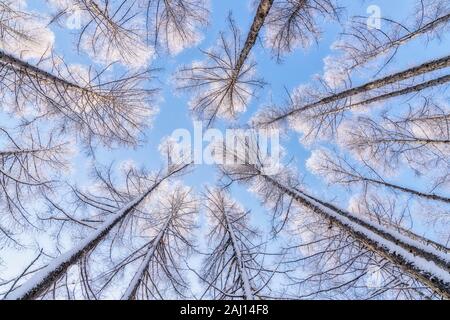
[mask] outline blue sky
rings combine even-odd
[[[204,33],[204,39],[199,46],[188,49],[174,57],[165,55],[154,60],[151,67],[162,68],[157,74],[158,79],[154,82],[155,86],[161,87],[161,101],[159,105],[159,112],[156,116],[152,127],[147,133],[147,142],[137,149],[99,150],[97,155],[100,162],[107,164],[112,160],[116,163],[130,159],[149,168],[158,169],[163,163],[157,150],[162,138],[171,134],[175,129],[184,128],[192,131],[192,120],[188,106],[189,94],[176,92],[171,83],[171,77],[178,66],[203,58],[198,48],[206,49],[215,44],[219,32],[227,30],[226,19],[230,10],[244,37],[254,17],[250,0],[228,0],[226,1],[211,1],[211,12],[210,25]],[[257,63],[258,74],[268,83],[264,89],[259,91],[258,98],[253,99],[246,112],[239,118],[239,123],[243,124],[260,108],[269,102],[282,103],[286,97],[285,88],[290,91],[299,85],[308,83],[314,75],[323,71],[323,59],[331,53],[330,45],[336,40],[341,29],[338,23],[330,23],[322,26],[323,35],[318,44],[306,50],[299,49],[285,56],[281,64],[271,57],[271,52],[259,43],[253,48],[252,54]],[[305,169],[305,163],[311,152],[300,144],[298,134],[291,132],[283,139],[282,144],[286,150],[288,159],[293,158],[310,189],[317,191],[318,195],[337,195],[340,203],[345,206],[349,195],[338,187],[326,185]],[[341,19],[344,23],[347,16],[366,15],[367,6],[374,4],[380,6],[382,16],[401,18],[412,11],[411,0],[402,0],[392,1],[386,0],[356,1],[347,0],[342,2],[347,9]],[[444,43],[434,42],[427,44],[427,50],[423,50],[423,41],[414,41],[399,52],[395,63],[390,68],[398,69],[448,53],[449,43],[444,41]],[[74,49],[75,37],[65,30],[53,25],[52,29],[55,34],[55,49],[58,54],[62,54],[68,63],[78,63],[90,65],[92,62],[87,55],[78,52]],[[269,218],[269,214],[261,207],[257,198],[248,192],[244,186],[233,186],[232,195],[247,208],[253,210],[253,222],[263,228]],[[196,167],[194,171],[184,178],[186,184],[193,186],[197,191],[201,191],[204,184],[214,184],[217,174],[213,166],[202,165]],[[73,176],[80,184],[88,183],[87,176],[90,162],[82,153],[76,158]],[[44,0],[28,1],[29,8],[41,12],[49,12]],[[402,184],[421,185],[419,181],[410,174],[406,173],[402,177]],[[223,129],[229,124],[220,121],[216,126]],[[24,260],[24,254],[18,260]]]

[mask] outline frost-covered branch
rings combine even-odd
[[[450,75],[433,75],[436,71],[447,68],[450,64],[450,56],[431,61],[381,78],[350,89],[337,92],[321,80],[318,89],[312,86],[300,86],[290,95],[288,104],[286,108],[272,107],[266,108],[258,112],[251,122],[257,127],[268,128],[278,127],[283,123],[287,123],[294,129],[300,131],[304,134],[303,140],[308,142],[317,138],[335,136],[336,132],[345,116],[351,111],[360,109],[393,99],[398,97],[416,94],[428,90],[446,85],[450,79]],[[432,79],[424,81],[420,78],[429,76]]]
[[[282,0],[275,1],[266,22],[266,45],[270,47],[279,60],[284,53],[290,52],[299,47],[305,48],[310,46],[313,42],[317,41],[321,34],[319,26],[319,19],[325,20],[328,19],[337,19],[339,14],[339,9],[334,0]]]
[[[137,68],[147,66],[152,56],[153,50],[145,44],[145,26],[139,18],[138,13],[135,7],[135,1],[123,0],[114,2],[102,0],[80,0],[58,1],[50,0],[50,3],[56,10],[53,21],[63,22],[78,35],[77,46],[78,50],[82,49],[94,58],[93,59],[107,65],[114,62],[119,62],[127,67]]]
[[[174,190],[169,190],[169,194],[165,193],[164,198],[159,201],[161,203],[154,209],[161,212],[153,212],[154,218],[161,216],[163,222],[156,227],[152,227],[158,231],[145,249],[146,251],[125,292],[121,299],[161,299],[168,297],[166,291],[180,297],[185,298],[189,287],[184,270],[181,265],[183,260],[187,259],[189,253],[193,248],[192,238],[195,226],[195,215],[198,210],[197,200],[192,196],[193,190],[179,185],[174,187]]]
[[[412,196],[416,196],[428,200],[440,201],[446,203],[450,203],[450,198],[433,193],[424,192],[390,182],[387,181],[380,176],[373,168],[366,164],[366,170],[362,170],[355,164],[345,157],[325,149],[321,149],[313,151],[312,156],[308,159],[307,164],[308,168],[314,173],[324,177],[329,184],[340,184],[346,186],[356,185],[361,184],[366,190],[368,185],[372,185],[380,187],[384,187],[398,192],[402,192]]]

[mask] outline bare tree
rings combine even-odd
[[[289,122],[291,126],[304,128],[306,138],[314,138],[325,132],[333,132],[340,123],[346,111],[373,104],[404,95],[421,92],[421,91],[446,84],[450,79],[449,75],[438,75],[428,81],[420,82],[420,76],[449,67],[450,57],[446,56],[440,59],[430,61],[420,65],[381,78],[347,90],[336,92],[321,80],[319,89],[311,87],[300,87],[290,97],[288,107],[283,109],[271,107],[259,112],[253,120],[253,125],[259,127],[271,127],[278,126],[280,122]],[[411,82],[404,82],[411,78]]]
[[[5,296],[8,299],[36,299],[43,295],[54,292],[57,282],[66,276],[68,269],[77,263],[81,264],[80,272],[82,273],[81,280],[85,290],[87,297],[92,297],[93,293],[88,280],[86,268],[86,260],[95,248],[110,235],[112,230],[117,230],[112,234],[113,238],[130,231],[132,224],[134,214],[139,214],[141,205],[155,192],[160,185],[168,179],[182,172],[189,165],[182,165],[177,168],[169,172],[158,175],[153,179],[138,174],[133,176],[132,174],[127,175],[127,181],[126,190],[132,190],[135,192],[129,193],[116,188],[109,179],[99,176],[99,178],[108,195],[95,196],[78,192],[79,199],[84,203],[96,208],[105,215],[102,222],[96,227],[94,232],[82,240],[72,249],[51,261],[48,265],[37,272],[29,279]]]
[[[0,206],[3,212],[0,230],[2,242],[4,238],[18,244],[14,236],[19,229],[26,229],[35,224],[34,217],[29,211],[36,211],[39,200],[43,194],[51,192],[57,187],[58,172],[67,168],[66,157],[68,153],[67,143],[59,141],[54,134],[42,134],[34,128],[27,128],[26,132],[15,130],[10,130],[0,127],[0,142],[2,146],[0,150]],[[32,198],[35,205],[31,205]]]
[[[208,241],[214,248],[204,261],[203,271],[199,276],[205,283],[206,289],[203,295],[215,299],[238,299],[251,300],[265,298],[271,292],[269,284],[277,270],[272,271],[264,266],[265,249],[263,244],[256,241],[260,237],[257,230],[249,225],[249,216],[250,212],[246,210],[229,196],[226,191],[217,188],[213,189],[206,188],[204,197],[206,212],[211,225],[207,236]]]
[[[68,66],[61,59],[54,57],[44,60],[40,64],[49,63],[51,71],[47,71],[40,66],[32,65],[4,52],[0,52],[0,83],[1,101],[6,105],[10,106],[14,112],[20,112],[24,107],[29,105],[33,106],[33,117],[26,122],[31,123],[52,118],[58,121],[62,132],[73,128],[88,146],[100,142],[106,145],[116,143],[124,145],[136,145],[139,137],[149,118],[154,112],[154,107],[149,105],[156,89],[147,89],[143,84],[150,79],[149,70],[134,72],[126,72],[116,79],[111,79],[107,72],[107,68],[97,71],[91,68],[86,69],[75,66]]]
[[[317,42],[321,32],[318,26],[319,18],[332,19],[337,19],[339,15],[339,9],[333,0],[282,0],[280,1],[275,1],[266,22],[267,27],[266,34],[266,43],[271,49],[279,60],[284,53],[290,52],[299,47],[306,47],[310,46],[312,42]]]
[[[287,206],[281,203],[292,200],[300,206],[313,213],[325,221],[331,226],[343,231],[355,241],[366,249],[377,254],[428,287],[437,294],[443,297],[449,297],[448,261],[446,257],[447,253],[436,249],[421,242],[412,239],[361,217],[356,216],[328,202],[323,201],[308,194],[291,173],[287,172],[281,172],[277,175],[268,176],[263,174],[262,167],[263,163],[251,164],[243,160],[239,165],[225,166],[220,167],[224,175],[231,181],[236,181],[255,184],[254,189],[277,211],[291,211],[292,205]],[[249,148],[248,144],[242,142],[241,149]],[[283,220],[287,220],[287,214],[283,214]]]

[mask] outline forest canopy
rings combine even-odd
[[[358,2],[347,0],[251,0],[237,2],[205,0],[0,0],[0,299],[135,300],[185,299],[239,300],[296,299],[450,299],[450,38],[450,2],[446,0],[415,0]]]

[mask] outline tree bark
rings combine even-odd
[[[233,249],[237,262],[238,269],[239,271],[243,289],[244,293],[245,300],[254,300],[254,296],[252,291],[249,277],[245,266],[245,262],[242,255],[237,239],[235,235],[231,221],[230,222],[228,216],[224,208],[223,213],[225,220],[226,228],[230,237]]]
[[[450,299],[450,264],[448,256],[427,250],[413,241],[409,241],[400,235],[396,235],[391,231],[383,230],[375,225],[360,219],[328,203],[319,200],[313,197],[308,195],[302,191],[285,186],[269,176],[264,176],[265,179],[275,187],[287,194],[302,205],[310,209],[324,218],[350,234],[354,238],[360,242],[368,249],[376,253],[385,258],[409,274],[416,279],[427,285],[431,289],[445,299]]]
[[[172,218],[172,216],[170,216],[155,238],[153,239],[148,247],[147,253],[144,258],[135,274],[130,283],[121,300],[134,300],[138,289],[141,283],[145,273],[151,261],[154,256],[158,246],[167,230],[167,229]]]
[[[375,89],[427,73],[448,67],[450,66],[450,56],[445,56],[445,57],[435,60],[430,61],[420,65],[379,79],[354,88],[349,89],[326,97],[310,104],[295,107],[291,110],[270,120],[267,124],[271,124],[289,117],[300,112],[314,108],[318,106],[334,102]],[[424,89],[433,85],[438,85],[449,81],[450,76],[447,75],[438,79],[429,81],[421,84],[385,95],[384,99]],[[367,102],[362,102],[359,104],[365,104],[370,103],[366,100]]]
[[[238,77],[243,66],[251,50],[256,42],[259,32],[269,12],[274,0],[261,0],[257,9],[257,11],[252,24],[244,45],[241,51],[233,71],[233,79]]]
[[[139,197],[132,201],[126,206],[120,210],[110,219],[104,222],[101,227],[90,236],[82,242],[75,248],[55,259],[48,265],[31,278],[20,287],[4,298],[11,300],[30,300],[38,298],[42,294],[46,292],[68,269],[71,266],[78,262],[84,257],[102,241],[116,225],[126,217],[148,196],[166,179],[187,167],[189,165],[185,165],[171,172],[159,180],[144,193]]]

